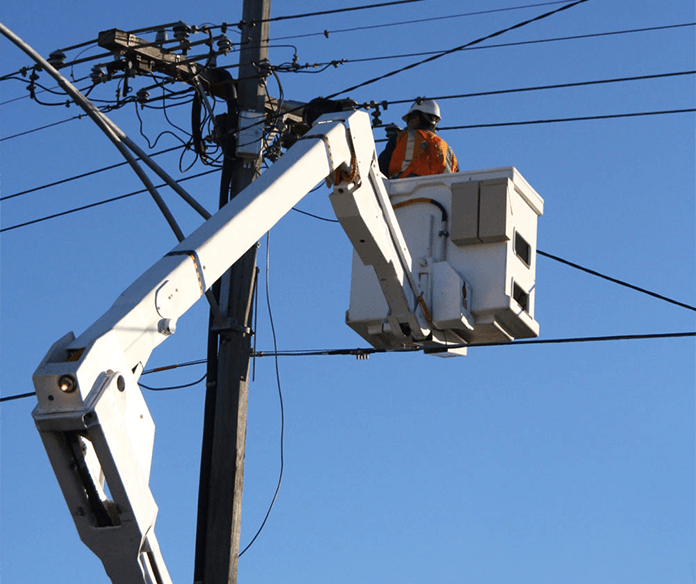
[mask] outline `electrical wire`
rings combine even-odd
[[[537,250],[537,254],[568,266],[628,288],[675,305],[694,311],[696,311],[696,307],[673,299],[646,289],[612,277],[569,261],[541,250]],[[308,212],[293,208],[293,210],[307,216],[323,221],[333,223],[339,223],[338,220],[319,216]]]
[[[420,26],[425,23],[474,16],[504,12],[558,4],[568,4],[574,0],[558,0],[556,1],[539,3],[503,8],[484,10],[480,11],[425,18],[421,18],[414,20],[403,21],[356,27],[342,29],[326,30],[320,32],[280,37],[275,37],[273,41],[318,36],[328,38],[333,34],[386,28],[413,24],[417,24]]]
[[[614,119],[628,118],[645,116],[668,115],[690,113],[696,112],[696,108],[684,108],[686,109],[667,110],[647,112],[639,112],[620,114],[612,114],[592,116],[585,116],[539,120],[529,120],[525,121],[449,126],[440,127],[439,131],[448,131],[500,127],[506,127],[530,125]],[[91,204],[71,209],[60,213],[54,214],[0,229],[0,233],[10,231],[59,217],[113,202],[145,192],[143,189]],[[204,176],[218,170],[216,169],[180,179],[183,181]],[[44,186],[50,186],[82,177],[78,176]],[[5,197],[10,198],[26,192],[24,191]],[[295,209],[295,211],[311,216],[312,214]],[[317,219],[331,222],[333,220],[317,217]],[[38,187],[28,191],[31,192],[45,187]],[[108,170],[109,167],[95,171]],[[167,185],[158,185],[158,189]]]
[[[168,365],[150,369],[142,372],[141,376],[172,370],[178,368],[182,368],[191,366],[207,364],[207,359],[201,359],[199,360],[190,361],[172,365]]]
[[[43,105],[66,105],[66,103],[53,104],[49,103],[42,103],[37,99],[36,94],[44,91],[58,95],[65,95],[64,93],[54,91],[55,88],[48,88],[36,83],[36,79],[31,79],[30,87],[31,93],[25,96],[7,101],[1,104],[7,103],[28,97],[32,97],[34,100]],[[178,65],[190,64],[199,60],[205,59],[209,60],[210,52],[199,55],[190,55],[185,58],[179,59]],[[123,100],[101,100],[93,99],[92,101],[96,103],[107,103],[111,109],[115,109],[124,105],[129,102],[134,100],[134,98]],[[70,67],[71,69],[74,65],[101,58],[112,57],[111,52],[67,63],[60,68]],[[212,43],[209,39],[198,41],[189,44],[189,48],[193,46]],[[80,90],[87,95],[100,83],[93,80],[91,86],[86,90]],[[121,79],[127,82],[129,75],[117,76],[111,75],[108,80]],[[3,80],[14,79],[25,82],[28,80],[22,78],[18,78],[11,76],[5,76]],[[161,83],[173,83],[176,81],[169,78],[161,80]],[[140,46],[142,47],[153,46],[159,46],[159,43],[147,43]],[[92,76],[86,76],[76,81],[81,81],[89,78]],[[39,87],[41,91],[37,92],[32,89],[35,87]],[[36,70],[34,67],[32,75],[36,75]],[[214,41],[221,37],[215,37],[211,40]],[[20,71],[24,72],[25,68]]]
[[[206,379],[207,373],[196,381],[180,385],[171,386],[167,387],[151,387],[146,385],[139,382],[138,384],[140,387],[150,391],[166,391],[182,389],[192,387],[199,384]]]
[[[650,80],[692,75],[696,74],[696,70],[683,71],[666,73],[652,74],[636,76],[584,81],[513,88],[461,94],[436,96],[428,96],[428,98],[440,101],[458,99],[489,96],[538,91],[581,87],[608,84]],[[385,103],[389,105],[396,105],[414,102],[414,98],[410,99],[392,100],[379,103]]]
[[[0,138],[0,142],[6,141],[12,139],[20,137],[36,132],[60,125],[77,119],[81,119],[87,115],[85,114],[80,114],[70,118],[45,125],[8,136]]]
[[[148,148],[152,149],[156,147],[159,141],[163,136],[167,135],[171,136],[180,142],[182,147],[186,150],[188,143],[176,134],[174,132],[166,130],[159,133],[153,143],[145,133],[143,127],[143,121],[139,109],[140,105],[134,102],[134,107],[137,118],[139,122],[139,132],[141,136],[147,142]]]
[[[134,30],[128,31],[128,34],[134,34],[132,35],[148,32],[153,32],[157,31],[161,29],[168,29],[178,24],[178,22],[174,22],[155,26],[151,26]],[[60,49],[64,52],[66,52],[87,46],[91,44],[97,44],[98,39],[94,39],[89,41],[85,41],[78,44],[67,47]]]
[[[680,114],[696,112],[696,108],[686,108],[688,109],[667,110],[647,112],[639,112],[620,114],[613,114],[539,120],[528,120],[524,121],[450,126],[439,127],[439,131],[446,131],[500,127],[505,127],[557,123],[627,118],[646,116]],[[0,233],[6,232],[91,208],[113,202],[146,192],[142,189],[130,193],[72,209],[0,229]],[[120,165],[113,165],[101,169],[31,189],[3,197],[0,201],[6,200],[24,194],[87,176],[113,168]],[[218,170],[212,170],[180,179],[183,181],[204,176]],[[333,222],[334,220],[320,217],[294,208],[295,211],[324,221]],[[159,185],[159,188],[166,185]]]
[[[696,26],[695,22],[670,25],[639,28],[599,33],[593,33],[561,37],[496,44],[469,47],[462,50],[478,50],[519,46],[571,40],[578,40],[608,36],[640,33],[660,31]],[[306,67],[327,68],[338,63],[352,64],[375,61],[405,58],[421,57],[428,55],[439,55],[443,51],[428,51],[413,53],[356,59],[344,59],[302,66]],[[28,94],[20,97],[0,102],[1,105],[22,99],[29,98]],[[227,69],[240,67],[238,65],[229,65],[221,68]],[[401,101],[395,101],[389,103],[401,103]],[[11,74],[3,78],[10,78]],[[286,72],[293,69],[285,69]],[[7,137],[0,140],[12,138]]]
[[[591,33],[579,35],[532,40],[493,44],[482,46],[468,46],[462,49],[462,51],[495,49],[556,42],[574,40],[581,40],[609,36],[659,31],[696,26],[696,22],[690,22],[673,25],[669,25],[614,31],[599,33]],[[423,51],[419,52],[375,57],[369,57],[354,59],[344,59],[343,62],[351,64],[385,60],[422,57],[429,55],[440,55],[443,51]]]
[[[673,339],[696,338],[696,331],[690,332],[656,333],[579,337],[548,339],[518,340],[511,342],[500,342],[448,345],[447,349],[466,348],[508,347],[531,345],[557,345],[583,343],[610,342],[641,340],[656,340]],[[270,357],[301,357],[324,356],[349,356],[364,357],[375,354],[406,353],[418,352],[431,353],[438,351],[427,350],[422,347],[391,349],[378,349],[371,347],[359,348],[302,350],[274,351],[257,351],[252,354],[253,358]],[[27,398],[35,395],[35,391],[11,396],[0,397],[0,403]],[[199,361],[192,364],[206,363],[204,361]],[[176,365],[171,367],[180,367],[186,365]]]
[[[11,231],[17,229],[74,213],[128,198],[133,196],[147,192],[147,189],[141,189],[126,194],[61,212],[46,216],[33,220],[0,229],[0,233]],[[178,182],[182,182],[219,172],[219,169],[213,169],[179,179]],[[162,188],[167,186],[165,182],[156,186],[156,188]]]
[[[635,340],[652,340],[686,338],[696,338],[696,331],[689,332],[636,334],[632,335],[616,335],[549,339],[517,340],[510,342],[499,342],[460,344],[452,344],[442,348],[442,352],[447,349],[468,348],[507,347],[530,345],[546,345],[603,342],[613,342]],[[434,353],[439,352],[430,348],[419,347],[407,348],[396,348],[392,349],[367,347],[366,348],[303,350],[297,351],[261,351],[256,353],[254,357],[297,357],[320,356],[366,356],[374,354],[403,353],[411,353],[415,352]]]
[[[121,162],[77,175],[56,181],[9,195],[0,197],[0,202],[4,201],[35,192],[83,178],[101,173],[110,170],[127,165],[127,162]],[[180,149],[183,146],[176,146],[151,154],[150,157],[153,157]]]
[[[619,117],[628,117],[642,115],[654,115],[670,113],[677,113],[694,112],[692,108],[687,110],[675,110],[659,112],[646,112],[630,114],[615,114],[608,116],[597,116],[577,118],[571,118],[555,120],[544,120],[528,122],[517,122],[501,124],[495,124],[498,125],[517,125],[521,123],[547,123],[565,121],[575,121],[593,119],[605,119]],[[549,254],[545,254],[539,250],[539,254],[572,266],[587,272],[621,284],[662,299],[693,310],[696,310],[695,308],[672,300],[659,295],[617,280],[597,273],[593,271],[571,263],[556,257]],[[442,130],[471,128],[476,127],[492,127],[489,125],[484,125],[482,126],[456,126],[448,128],[442,128]],[[516,90],[509,90],[510,92],[515,91],[529,91],[537,89],[541,89],[552,88],[549,86],[545,87],[533,88],[527,88]],[[295,209],[298,212],[326,221],[334,221],[336,220],[326,219]],[[573,86],[576,84],[565,84],[557,87]],[[573,4],[578,4],[587,0],[581,0],[581,2],[576,2]],[[563,10],[570,7],[571,6],[564,6]],[[451,98],[459,97],[461,96],[451,96]],[[0,230],[1,232],[11,228]],[[304,15],[298,15],[294,17],[299,17]],[[115,199],[110,200],[104,202],[110,202]],[[603,81],[594,82],[595,83],[600,83]],[[467,97],[475,94],[471,94],[466,96]],[[397,2],[388,4],[396,4]],[[196,177],[188,177],[192,179]],[[546,4],[552,4],[551,2]],[[280,20],[282,17],[278,17]],[[647,30],[646,28],[641,30]],[[82,117],[81,115],[76,117]],[[64,121],[70,121],[69,119]],[[64,122],[58,122],[63,124]],[[2,139],[8,139],[7,137]],[[592,82],[586,82],[589,83],[594,83]],[[409,0],[412,1],[416,0]]]
[[[603,84],[640,81],[674,77],[696,74],[695,70],[625,77],[565,83],[487,91],[462,94],[433,96],[431,98],[439,101],[515,93],[589,86]],[[485,127],[489,127],[536,124],[570,121],[584,121],[596,119],[609,119],[613,117],[632,117],[638,115],[664,115],[670,113],[688,113],[684,110],[671,110],[673,111],[649,112],[644,112],[640,114],[614,114],[603,117],[598,116],[581,118],[567,118],[555,120],[543,120],[474,125],[443,127],[439,130],[471,129]],[[67,182],[93,174],[125,165],[125,162],[106,167],[80,175],[10,195],[0,197],[0,202],[25,194]],[[9,139],[84,117],[84,113],[73,118],[3,138],[0,141]],[[379,104],[394,105],[413,102],[414,98],[409,99],[382,101]],[[176,148],[172,148],[151,155],[153,156],[170,151]]]
[[[394,0],[396,1],[385,2],[381,3],[336,9],[291,15],[281,16],[260,20],[259,23],[271,22],[320,16],[370,9],[385,7],[423,1],[425,0]]]
[[[423,1],[424,0],[395,0],[393,1],[360,6],[282,16],[275,17],[259,21],[260,22],[273,22],[319,16],[384,7]],[[234,25],[224,23],[220,25],[204,25],[192,27],[192,32],[207,32],[208,30],[220,28],[226,33],[231,25],[241,29],[248,23],[241,21]],[[148,27],[126,31],[130,35],[134,35],[170,29],[179,24],[178,21],[161,25]],[[64,53],[89,46],[98,44],[98,39],[93,39],[59,49]],[[83,59],[79,61],[67,62],[62,67],[67,67],[86,62],[110,57],[112,53],[105,53]],[[0,77],[1,81],[33,68],[31,67],[23,67],[17,71]],[[178,43],[178,39],[171,39],[162,43],[155,41],[141,46],[158,46],[165,43]],[[210,42],[208,38],[201,41],[190,42],[189,47]]]
[[[655,31],[671,29],[696,25],[694,22],[682,24],[641,28],[626,30],[601,33],[592,33],[588,34],[554,38],[492,45],[470,47],[471,50],[517,46],[531,44],[600,37],[604,36],[635,33]],[[427,52],[422,52],[398,55],[377,57],[358,59],[342,59],[341,62],[348,63],[357,63],[378,60],[383,60],[399,58],[417,57],[428,55],[437,55],[443,51],[431,51]],[[29,70],[27,66],[15,72],[1,77],[0,81],[10,79]],[[29,94],[0,102],[0,106],[15,101],[28,98]],[[88,45],[97,41],[93,40],[61,50],[66,51]],[[106,53],[102,55],[97,55],[82,61],[94,60],[100,57],[110,57],[111,53]],[[537,6],[532,4],[520,7],[497,9],[501,11]],[[455,18],[459,16],[466,16],[466,14],[460,15],[456,14],[438,18]],[[142,30],[157,30],[161,27],[150,27]],[[536,4],[539,6],[554,4],[554,2]],[[377,26],[388,26],[402,23],[391,23]],[[66,63],[66,66],[78,64],[77,62]],[[235,68],[239,65],[231,65],[224,68]],[[282,40],[289,37],[280,37],[274,40]],[[426,19],[418,22],[428,21],[433,19]],[[409,24],[411,21],[406,21],[402,24]],[[304,15],[298,15],[293,17],[299,18]],[[220,28],[220,25],[213,25],[213,27]],[[130,31],[130,34],[137,34],[137,32]],[[325,36],[325,32],[317,33]],[[170,40],[172,44],[177,40]],[[199,44],[207,41],[195,42]],[[331,65],[330,62],[325,65]]]
[[[696,307],[691,305],[686,304],[656,293],[615,278],[606,275],[561,258],[543,251],[537,249],[537,254],[576,269],[606,280],[667,302],[696,312]]]
[[[306,216],[322,221],[332,223],[339,223],[338,219],[325,218],[306,211],[301,210],[297,208],[293,207],[292,210]]]
[[[248,544],[238,555],[239,558],[247,551],[256,540],[266,524],[279,493],[282,481],[284,469],[284,442],[285,420],[284,408],[281,385],[279,370],[279,363],[276,355],[275,362],[275,370],[279,399],[281,420],[280,437],[280,467],[277,485],[275,492],[266,514],[261,524],[256,533]],[[277,356],[277,337],[274,324],[271,307],[269,288],[270,256],[270,232],[268,232],[266,238],[266,272],[265,276],[266,294],[266,299],[273,341],[274,351]]]
[[[604,83],[639,80],[688,74],[692,72],[681,72],[677,73],[660,74],[653,76],[644,76],[572,83],[505,90],[456,95],[452,96],[435,96],[431,99],[455,99],[461,97],[476,97],[537,90],[571,87]],[[592,34],[527,41],[494,45],[488,45],[484,47],[470,47],[470,49],[483,49],[516,46],[524,44],[530,44],[589,38],[604,36],[665,30],[696,25],[696,23],[685,23],[683,24],[643,28]],[[342,59],[340,63],[354,63],[431,55],[439,55],[443,51],[432,51],[406,54],[358,59]],[[82,114],[73,118],[10,136],[0,138],[0,141],[8,140],[75,119],[83,118]],[[325,62],[312,65],[307,64],[300,67],[323,67],[322,72],[326,68],[337,65],[338,61]],[[296,67],[284,68],[278,66],[277,70],[286,72],[290,71],[297,72]],[[405,103],[410,100],[392,100],[384,103],[391,104]],[[317,73],[321,71],[313,71],[310,73]],[[172,82],[170,79],[163,82]],[[4,104],[9,102],[0,102]]]
[[[36,395],[35,392],[29,392],[27,393],[19,394],[15,395],[7,396],[0,397],[0,403],[8,402],[10,401],[28,398]]]
[[[337,97],[337,96],[391,77],[454,53],[468,48],[509,32],[526,26],[575,7],[588,1],[589,0],[577,0],[574,2],[563,6],[557,9],[548,12],[479,38],[463,45],[444,51],[432,56],[368,80],[343,90],[327,96],[327,100]]]
[[[29,70],[24,67],[21,71],[14,74],[7,75],[0,79],[0,81],[14,80],[24,83],[31,80],[24,77],[15,77],[19,73],[25,74]],[[31,98],[32,97],[30,93],[26,93],[26,94],[13,98],[8,99],[0,102],[0,106],[9,104],[18,101]],[[56,85],[49,89],[48,87],[36,93],[41,93],[45,91],[53,92],[61,86]],[[87,79],[90,76],[86,76],[79,79],[73,79],[73,83],[78,83]]]
[[[176,22],[153,27],[148,27],[127,31],[126,34],[131,35],[137,35],[142,33],[157,32],[160,30],[169,30],[180,23]],[[91,61],[103,59],[113,56],[111,52],[102,53],[78,60],[69,61],[62,64],[61,68],[69,67]],[[92,39],[72,46],[58,49],[65,53],[94,44],[94,48],[98,48],[98,39]],[[178,44],[179,40],[175,38],[163,42],[155,41],[141,45],[141,47],[160,46],[166,44]],[[22,68],[16,72],[0,77],[0,81],[7,79],[9,77],[16,75],[33,68],[28,66]],[[190,42],[188,48],[208,42],[208,38],[206,40]],[[204,28],[198,27],[193,27],[192,32],[202,32]],[[81,51],[81,54],[85,51]]]
[[[690,113],[696,112],[696,108],[686,108],[682,109],[655,111],[626,113],[620,114],[612,114],[589,116],[581,116],[565,118],[554,118],[550,119],[509,122],[448,126],[439,127],[438,131],[444,131],[487,128],[521,126],[586,121],[617,119],[661,115],[668,115]]]

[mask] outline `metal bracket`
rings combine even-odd
[[[219,334],[227,333],[231,332],[249,335],[254,335],[255,333],[251,328],[240,324],[236,319],[222,316],[223,317],[219,320],[215,318],[210,330]]]

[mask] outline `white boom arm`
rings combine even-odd
[[[277,163],[136,280],[97,321],[76,339],[71,332],[53,345],[33,376],[38,401],[33,416],[82,541],[99,557],[114,584],[162,584],[171,583],[154,534],[157,507],[148,486],[155,427],[137,382],[153,349],[175,331],[177,319],[188,310],[213,283],[323,178],[335,183],[331,201],[342,224],[364,264],[373,265],[391,312],[385,327],[394,334],[423,340],[429,333],[426,320],[418,311],[419,294],[411,274],[411,261],[379,173],[368,115],[364,112],[325,115]]]

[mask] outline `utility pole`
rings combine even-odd
[[[255,245],[216,283],[215,292],[226,321],[222,323],[211,315],[208,343],[208,370],[199,495],[194,584],[236,584],[240,541],[250,357],[252,304],[256,275],[256,249]],[[261,149],[253,153],[254,133],[262,136],[266,95],[264,80],[259,66],[267,60],[270,7],[270,0],[244,0],[242,16],[243,23],[237,100],[238,112],[227,112],[228,123],[236,119],[236,152],[231,150],[232,141],[227,141],[227,150],[223,144],[224,159],[220,195],[221,207],[254,180],[260,173],[262,160]]]

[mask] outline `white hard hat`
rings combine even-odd
[[[415,112],[420,112],[429,116],[433,116],[435,118],[435,123],[437,123],[441,120],[440,109],[437,103],[434,100],[428,99],[420,101],[416,101],[402,118],[405,122],[409,115]]]

